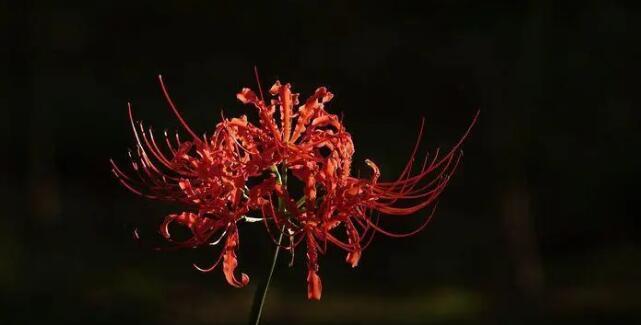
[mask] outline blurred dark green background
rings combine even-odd
[[[179,128],[162,99],[155,76],[162,72],[174,97],[194,129],[209,132],[219,120],[222,108],[229,117],[249,111],[234,98],[241,86],[254,86],[252,67],[258,65],[265,87],[277,78],[290,82],[305,97],[319,85],[326,85],[336,94],[329,111],[341,112],[358,148],[354,166],[366,172],[365,157],[379,162],[385,179],[392,179],[402,167],[412,147],[421,116],[428,118],[424,149],[447,148],[462,134],[477,109],[483,110],[478,124],[466,144],[464,163],[440,201],[439,211],[431,226],[415,237],[400,239],[377,237],[354,271],[344,261],[344,254],[335,249],[320,259],[324,290],[321,302],[307,302],[303,254],[300,250],[295,268],[289,269],[285,258],[279,262],[264,314],[265,323],[300,323],[559,324],[641,323],[641,244],[638,219],[639,131],[640,11],[614,2],[585,1],[562,5],[554,1],[504,2],[432,1],[411,5],[395,1],[381,5],[343,1],[273,2],[172,1],[164,2],[36,2],[28,0],[0,4],[2,72],[0,80],[2,166],[0,236],[0,323],[193,324],[246,323],[256,284],[263,280],[274,248],[260,226],[242,225],[238,268],[253,278],[247,289],[229,288],[220,270],[203,275],[190,267],[192,261],[208,262],[215,256],[212,250],[154,252],[135,243],[130,233],[135,226],[153,243],[157,242],[156,228],[165,214],[177,211],[178,207],[140,199],[119,186],[110,175],[109,157],[124,162],[133,143],[126,116],[126,101],[132,101],[138,118],[160,130]],[[421,221],[421,215],[387,223],[388,227],[409,229]]]

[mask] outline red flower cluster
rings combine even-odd
[[[236,249],[239,244],[238,221],[262,220],[274,243],[293,253],[303,241],[307,251],[308,299],[320,299],[322,288],[319,272],[318,255],[326,253],[328,242],[346,251],[346,261],[353,267],[357,266],[362,252],[377,232],[394,237],[409,236],[423,229],[433,214],[436,200],[447,185],[462,156],[460,147],[475,122],[476,116],[462,139],[446,154],[440,157],[438,150],[432,158],[426,157],[419,172],[411,174],[419,144],[418,140],[404,169],[395,181],[379,182],[379,168],[370,159],[364,162],[372,169],[370,178],[352,177],[351,168],[354,147],[352,139],[337,115],[328,113],[324,105],[334,97],[325,87],[320,87],[301,106],[297,94],[292,92],[290,84],[275,83],[269,91],[273,98],[266,103],[259,85],[259,95],[245,87],[236,96],[241,102],[252,106],[258,111],[259,125],[250,124],[245,115],[230,119],[223,118],[210,137],[199,137],[182,118],[159,76],[161,87],[169,105],[192,139],[182,142],[176,133],[175,140],[164,134],[165,148],[161,149],[151,129],[145,129],[142,123],[135,123],[129,106],[129,116],[137,145],[135,154],[130,153],[132,172],[126,174],[112,161],[113,171],[119,181],[132,192],[149,198],[178,202],[189,211],[167,216],[159,229],[162,235],[179,247],[193,247],[216,244],[224,239],[225,243],[217,262],[208,268],[195,267],[204,273],[213,270],[222,259],[224,275],[231,286],[242,287],[248,283],[249,277],[244,273],[238,278],[235,272],[237,266]],[[378,223],[378,214],[395,215],[408,215],[429,207],[433,209],[421,226],[409,233],[397,234],[382,229]],[[187,227],[193,235],[190,239],[180,242],[172,241],[168,226],[174,222]],[[303,190],[297,197],[288,187],[288,178],[299,182]],[[260,214],[260,218],[251,218],[246,215],[253,211]],[[288,244],[282,244],[277,238],[286,238]]]

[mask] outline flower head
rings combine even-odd
[[[162,89],[172,110],[191,137],[189,141],[172,140],[165,135],[168,153],[161,151],[150,128],[147,132],[140,123],[136,128],[130,109],[130,118],[137,144],[136,156],[132,156],[132,167],[136,177],[125,173],[112,162],[114,172],[121,183],[135,193],[154,199],[170,200],[184,204],[188,211],[170,215],[161,226],[162,235],[171,241],[168,225],[174,221],[190,229],[193,236],[185,242],[174,243],[184,248],[216,243],[227,236],[218,261],[223,260],[223,270],[230,285],[241,287],[249,281],[244,273],[239,281],[234,274],[237,263],[235,250],[238,245],[239,236],[236,224],[253,211],[257,211],[274,243],[294,253],[301,242],[306,246],[308,299],[321,299],[322,286],[319,271],[319,255],[326,253],[328,243],[346,251],[346,261],[353,267],[357,267],[363,251],[376,233],[399,237],[415,234],[427,225],[436,206],[436,201],[447,185],[462,156],[461,147],[478,115],[457,144],[443,156],[438,150],[433,156],[426,156],[418,172],[412,173],[423,129],[421,124],[419,136],[407,164],[395,181],[381,181],[380,170],[372,160],[364,160],[371,170],[369,178],[354,177],[351,172],[354,143],[339,117],[326,111],[325,106],[334,96],[324,87],[320,87],[301,104],[291,85],[277,82],[268,90],[272,98],[267,103],[260,88],[258,94],[245,87],[236,96],[242,103],[253,106],[259,117],[259,125],[251,124],[245,115],[230,119],[224,118],[216,127],[211,137],[198,137],[182,118],[162,83]],[[412,214],[424,209],[431,210],[421,227],[407,233],[395,233],[385,230],[378,224],[379,216],[400,216]],[[300,184],[302,194],[289,189],[294,181]],[[278,238],[286,238],[288,244],[283,244]],[[200,270],[211,271],[217,263],[212,267]],[[250,179],[262,179],[253,184]]]

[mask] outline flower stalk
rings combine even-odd
[[[252,307],[250,315],[250,324],[258,325],[260,322],[268,291],[271,281],[277,262],[279,255],[280,250],[283,236],[283,232],[281,232],[278,239],[278,244],[276,246],[271,265],[268,275],[263,284],[258,287],[254,297],[254,301]]]
[[[259,325],[267,295],[268,290],[272,279],[279,255],[285,230],[285,226],[283,226],[280,232],[272,260],[271,266],[266,279],[263,284],[258,287],[254,297],[252,308],[250,315],[250,324]],[[283,169],[283,173],[281,174],[278,167],[272,165],[271,171],[276,175],[277,183],[286,187],[287,185],[287,167],[283,165],[281,168]],[[286,213],[282,200],[279,197],[278,202],[278,209],[279,213],[284,214]]]

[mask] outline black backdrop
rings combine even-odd
[[[427,117],[426,150],[452,145],[480,107],[481,117],[465,146],[465,161],[442,198],[433,224],[417,236],[403,239],[376,238],[355,270],[344,263],[342,253],[334,249],[320,259],[325,292],[320,302],[307,302],[303,254],[291,270],[283,258],[278,265],[264,315],[266,322],[323,323],[591,323],[641,320],[641,251],[637,207],[639,167],[639,112],[636,85],[639,68],[639,10],[611,2],[585,1],[575,6],[548,1],[494,3],[471,1],[432,1],[414,5],[396,1],[380,5],[332,1],[242,3],[193,1],[98,3],[14,1],[0,5],[0,22],[5,40],[1,44],[2,169],[0,236],[0,322],[5,323],[241,323],[247,320],[255,284],[264,278],[273,248],[263,230],[241,225],[240,270],[253,277],[247,289],[227,287],[220,270],[203,275],[190,268],[191,261],[208,261],[214,254],[207,250],[157,253],[141,247],[130,236],[135,226],[151,239],[162,217],[177,208],[137,198],[119,186],[109,174],[108,158],[125,161],[127,148],[134,144],[126,119],[126,101],[132,101],[138,118],[160,130],[179,128],[161,97],[155,76],[162,73],[183,113],[197,132],[212,130],[223,109],[228,117],[248,110],[234,99],[241,86],[254,86],[252,67],[258,65],[265,87],[276,79],[290,82],[304,97],[323,84],[336,94],[329,111],[342,112],[356,144],[355,168],[365,170],[363,159],[372,158],[382,166],[384,178],[392,179],[410,153],[421,115]],[[391,223],[391,227],[408,227],[421,221],[419,215]]]

